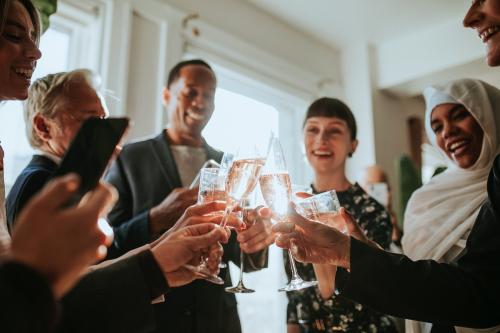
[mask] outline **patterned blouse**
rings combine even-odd
[[[337,332],[397,332],[395,325],[390,317],[379,313],[366,306],[335,295],[325,301],[321,296],[318,288],[314,287],[288,293],[287,322],[291,324],[299,324],[302,333],[309,333],[324,332],[328,333]],[[386,249],[390,246],[392,228],[390,218],[384,207],[371,197],[356,183],[344,192],[337,192],[340,203],[357,221],[368,237]],[[298,273],[305,280],[317,280],[312,265],[296,262]],[[291,277],[287,252],[285,250],[284,255],[288,277]]]

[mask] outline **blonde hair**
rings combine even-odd
[[[44,77],[37,79],[30,87],[28,93],[28,98],[24,108],[24,116],[26,124],[26,132],[28,140],[32,147],[40,148],[44,142],[38,136],[34,127],[34,120],[35,116],[40,115],[46,118],[52,119],[56,116],[58,108],[58,104],[66,98],[66,94],[72,85],[80,83],[86,83],[92,88],[96,90],[99,85],[99,77],[91,71],[87,69],[79,69],[68,72],[63,72],[54,74],[50,74]]]

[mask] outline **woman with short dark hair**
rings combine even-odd
[[[309,106],[303,125],[303,134],[306,157],[314,171],[314,179],[311,186],[315,194],[331,190],[336,190],[341,205],[353,215],[370,238],[386,248],[390,246],[392,229],[390,218],[384,207],[366,193],[359,184],[350,182],[346,175],[346,162],[354,153],[358,145],[356,119],[347,105],[338,99],[324,97],[315,101]],[[310,288],[288,293],[289,303],[287,309],[288,332],[334,332],[339,330],[349,332],[396,332],[392,319],[360,304],[333,295],[333,286],[329,282],[334,275],[332,268],[325,265],[315,265],[296,263],[300,275],[307,280],[318,280],[320,288]],[[288,256],[284,255],[286,261]]]

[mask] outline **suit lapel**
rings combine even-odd
[[[207,144],[205,140],[204,141],[204,145],[207,155],[207,159],[212,159],[219,163],[221,162],[223,156],[223,152],[220,151],[215,149]]]
[[[153,140],[152,141],[153,151],[161,170],[164,177],[171,187],[172,189],[177,188],[182,186],[179,174],[177,168],[176,164],[171,151],[164,131]]]
[[[182,185],[176,163],[170,148],[166,135],[165,131],[164,131],[152,140],[153,150],[155,156],[159,165],[163,175],[171,187],[172,189],[182,187]],[[223,153],[215,149],[210,146],[204,140],[204,147],[206,151],[207,155],[207,159],[212,159],[220,163]]]

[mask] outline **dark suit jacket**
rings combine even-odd
[[[51,288],[46,279],[37,272],[26,266],[18,263],[10,262],[0,264],[0,319],[1,331],[7,333],[13,332],[22,333],[46,333],[50,332],[55,328],[58,316],[58,307],[52,293]]]
[[[444,264],[429,260],[412,261],[405,256],[374,249],[354,239],[351,240],[351,273],[340,269],[337,275],[337,284],[342,296],[370,306],[382,312],[405,318],[434,323],[433,332],[454,332],[453,326],[484,328],[500,325],[500,156],[497,156],[488,179],[488,199],[482,207],[472,230],[467,240],[467,244],[463,255],[456,264]]]
[[[21,172],[17,178],[6,199],[6,205],[7,221],[10,233],[12,233],[12,228],[16,219],[26,204],[35,194],[41,190],[51,177],[53,173],[57,168],[57,164],[45,156],[39,155],[34,155],[29,163]]]
[[[19,214],[31,197],[41,190],[50,179],[57,168],[57,164],[47,157],[40,155],[34,155],[29,164],[21,171],[7,197],[6,202],[7,222],[9,227],[9,231],[12,232],[12,228]],[[147,235],[147,223],[140,217],[133,219],[113,228],[114,234],[115,235],[113,244],[108,249],[108,258],[115,258],[131,250],[148,243],[149,239]]]
[[[147,140],[126,145],[117,159],[110,169],[106,179],[117,188],[119,195],[119,201],[108,217],[111,223],[115,226],[122,225],[122,221],[126,221],[133,218],[141,228],[137,228],[138,238],[148,238],[148,210],[158,204],[175,188],[182,187],[177,168],[164,131],[157,137]],[[235,296],[224,291],[224,287],[229,286],[231,282],[228,269],[221,269],[221,275],[225,281],[225,286],[220,286],[199,279],[188,285],[173,290],[168,294],[167,302],[155,306],[156,310],[158,326],[157,332],[171,332],[236,333],[241,331],[237,312]],[[224,245],[224,261],[230,260],[239,266],[239,246],[233,234],[228,244]],[[206,145],[207,158],[221,161],[222,153]],[[259,267],[266,265],[267,251],[253,256],[253,262],[259,262]]]
[[[146,278],[148,274],[141,265],[138,256],[134,256],[102,269],[97,270],[84,276],[80,282],[62,299],[63,313],[59,327],[60,332],[139,332],[151,332],[156,326],[153,309],[151,302],[152,298],[150,281]],[[57,166],[52,160],[40,155],[35,155],[31,161],[18,177],[6,200],[7,214],[10,228],[24,206],[33,195],[41,189],[50,178]],[[115,235],[119,235],[120,239],[128,239],[120,228],[115,228]],[[22,313],[30,311],[31,307],[27,307]]]

